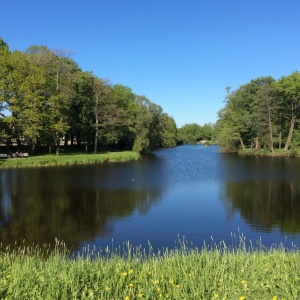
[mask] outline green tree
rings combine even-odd
[[[76,95],[72,104],[70,108],[69,114],[70,128],[69,133],[71,137],[71,145],[73,145],[73,141],[76,136],[77,146],[80,147],[82,143],[85,145],[85,150],[88,151],[88,147],[93,143],[94,139],[94,125],[95,117],[94,119],[93,84],[93,76],[90,72],[86,72],[78,71],[76,80],[75,85],[75,89]]]
[[[160,128],[161,140],[161,147],[175,147],[177,143],[177,127],[174,119],[167,114],[163,113],[160,119],[160,124],[161,130]]]
[[[42,71],[46,82],[43,94],[47,104],[47,112],[45,117],[43,118],[44,122],[43,131],[44,129],[43,139],[49,146],[49,152],[51,152],[51,146],[56,144],[56,153],[59,154],[60,142],[60,138],[64,136],[70,127],[69,110],[73,103],[76,94],[74,88],[75,87],[76,73],[79,69],[76,63],[68,57],[68,54],[62,50],[51,51],[44,46],[30,46],[26,52],[28,58],[32,64],[37,64]]]
[[[10,95],[8,87],[9,85],[8,75],[10,71],[10,66],[9,62],[10,58],[10,53],[8,45],[4,42],[2,38],[0,38],[0,140],[5,140],[7,145],[7,152],[9,152],[10,141],[10,137],[12,132],[12,125],[11,118],[7,116],[6,112],[8,108],[8,99]]]
[[[148,153],[153,151],[157,147],[161,144],[160,123],[163,112],[161,107],[153,103],[148,99],[144,96],[137,96],[136,101],[136,107],[135,130],[135,139],[133,147],[133,151],[144,153]]]
[[[181,143],[186,144],[194,144],[198,142],[201,138],[202,134],[202,131],[201,126],[195,123],[191,124],[186,124],[179,129],[179,139]]]
[[[217,123],[217,138],[218,142],[222,147],[223,151],[228,152],[236,152],[240,147],[244,149],[246,140],[248,140],[249,128],[251,125],[251,114],[249,97],[245,97],[245,87],[243,86],[236,91],[230,92],[229,87],[227,90],[227,94],[225,102],[226,103],[225,107],[218,112],[219,120]]]
[[[283,77],[279,80],[275,86],[281,98],[282,111],[282,115],[289,123],[289,127],[288,136],[285,145],[284,150],[288,150],[291,144],[296,123],[297,123],[300,116],[300,72],[293,72],[290,76]]]
[[[135,100],[136,96],[129,87],[124,86],[120,84],[115,84],[117,85],[112,86],[112,96],[122,113],[123,124],[118,127],[116,144],[118,148],[127,149],[132,149],[135,137],[134,132],[134,125],[136,113],[136,109]]]

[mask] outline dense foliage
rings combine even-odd
[[[273,153],[275,148],[284,150],[295,149],[300,145],[300,134],[298,121],[300,117],[300,72],[295,72],[290,75],[281,78],[277,81],[271,77],[262,77],[252,80],[248,83],[241,86],[236,90],[232,91],[227,87],[226,106],[218,112],[219,118],[215,126],[215,132],[218,142],[221,146],[224,152],[236,152],[240,149],[251,148],[253,151],[263,149],[267,150]]]
[[[200,141],[204,143],[212,140],[213,136],[214,127],[213,124],[209,123],[205,124],[202,126],[195,123],[191,124],[186,124],[179,129],[178,132],[178,139],[179,143],[184,144],[194,144]]]
[[[58,154],[63,139],[65,144],[96,152],[101,148],[130,149],[141,153],[150,152],[156,147],[168,147],[176,145],[177,128],[174,120],[158,105],[153,103],[145,97],[134,94],[130,88],[122,85],[112,85],[106,80],[99,78],[91,73],[82,71],[75,61],[70,58],[70,54],[62,50],[50,50],[44,46],[31,46],[25,52],[15,51],[10,51],[8,46],[0,37],[0,144],[5,144],[7,154],[11,151],[12,141],[16,141],[19,148],[27,146],[30,153],[43,146],[48,148],[50,153],[54,146]]]

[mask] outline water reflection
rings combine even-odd
[[[25,242],[25,245],[46,243],[53,244],[56,238],[65,242],[67,246],[74,249],[84,242],[97,236],[111,235],[116,221],[130,216],[135,212],[142,215],[147,213],[155,202],[160,201],[162,197],[162,192],[156,183],[160,181],[157,176],[151,181],[150,172],[145,172],[150,158],[146,158],[142,163],[104,166],[92,166],[86,167],[21,170],[5,170],[0,172],[0,237],[3,245]],[[155,166],[159,170],[160,163],[156,160]],[[140,172],[142,167],[144,171]]]
[[[239,211],[243,219],[251,226],[258,230],[270,232],[272,229],[277,228],[283,233],[290,234],[295,234],[300,232],[300,188],[299,181],[296,182],[291,180],[283,181],[264,180],[260,181],[256,180],[257,181],[235,182],[228,182],[226,185],[226,198],[227,203],[226,208],[228,216],[232,216],[234,212]]]
[[[191,145],[159,150],[137,162],[56,168],[13,170],[0,170],[0,238],[4,245],[25,241],[25,245],[33,244],[54,243],[55,238],[64,241],[69,248],[80,249],[88,243],[96,243],[102,247],[108,245],[113,238],[117,244],[129,240],[136,245],[142,244],[148,246],[148,239],[154,247],[172,247],[179,234],[186,236],[195,245],[200,246],[212,236],[217,240],[225,240],[239,228],[249,238],[256,240],[261,234],[264,240],[269,237],[270,244],[280,242],[283,234],[293,235],[291,239],[300,242],[300,160],[287,158],[243,157],[221,154],[217,146],[205,147],[198,145]]]

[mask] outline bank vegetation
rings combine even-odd
[[[178,248],[174,250],[165,249],[157,253],[152,252],[151,245],[147,251],[126,244],[124,249],[119,248],[111,252],[108,248],[100,250],[85,248],[80,255],[72,256],[65,248],[63,243],[57,242],[54,251],[50,252],[47,245],[42,246],[18,247],[14,249],[1,249],[0,260],[0,299],[116,299],[121,300],[144,299],[152,300],[157,299],[202,299],[255,300],[259,299],[266,300],[300,299],[300,251],[295,248],[288,251],[281,245],[272,247],[268,250],[260,245],[246,247],[245,239],[241,238],[238,247],[227,248],[225,244],[206,246],[201,249],[189,248],[186,242],[181,241]]]
[[[214,135],[217,142],[221,147],[223,152],[239,152],[243,154],[266,155],[266,154],[277,155],[290,155],[295,156],[299,155],[300,139],[300,130],[299,126],[300,112],[300,73],[296,71],[287,76],[282,76],[278,81],[270,76],[254,79],[233,91],[228,87],[225,102],[225,107],[218,112],[219,118],[214,127]]]

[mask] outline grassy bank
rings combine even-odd
[[[138,153],[130,151],[125,151],[123,152],[111,152],[96,154],[73,154],[51,155],[36,156],[21,158],[16,158],[0,159],[0,169],[6,168],[17,168],[36,167],[59,166],[73,165],[94,164],[108,162],[121,162],[128,161],[137,160],[141,157]]]
[[[114,299],[118,300],[147,299],[221,299],[252,300],[262,299],[275,300],[284,299],[288,300],[300,298],[300,251],[295,249],[289,252],[284,251],[284,247],[275,247],[267,251],[261,249],[249,251],[242,245],[236,249],[228,250],[223,244],[222,249],[218,247],[198,249],[187,249],[185,245],[181,243],[181,248],[173,251],[164,250],[158,254],[143,255],[141,249],[128,246],[127,257],[111,253],[109,259],[99,255],[92,260],[88,253],[95,257],[95,252],[89,251],[82,256],[71,259],[64,253],[62,244],[45,260],[42,253],[46,248],[20,248],[16,251],[8,253],[2,252],[0,259],[0,299]]]
[[[274,153],[267,149],[254,150],[249,148],[245,148],[247,149],[240,149],[238,153],[238,154],[242,155],[267,156],[276,156],[295,157],[299,157],[300,155],[299,150],[290,150],[286,151],[282,149],[274,149]]]

